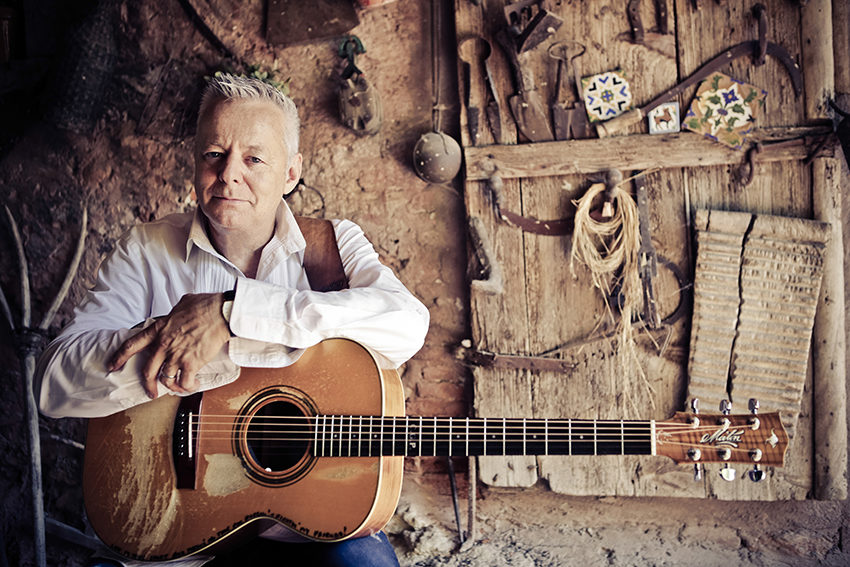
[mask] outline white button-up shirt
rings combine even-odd
[[[236,290],[229,327],[236,336],[196,375],[201,391],[230,383],[238,377],[240,366],[282,367],[293,363],[306,348],[330,337],[350,338],[370,348],[384,367],[397,367],[422,347],[430,318],[426,308],[403,285],[389,268],[380,263],[376,252],[359,227],[350,221],[332,221],[349,289],[326,293],[311,291],[302,263],[305,241],[287,205],[282,201],[277,214],[275,233],[263,249],[255,279],[250,279],[212,247],[201,211],[171,215],[161,220],[136,226],[124,235],[101,266],[96,283],[75,311],[75,318],[44,351],[37,368],[37,399],[42,413],[52,417],[100,417],[149,401],[140,380],[145,352],[133,356],[120,371],[107,372],[107,362],[119,346],[153,318],[168,314],[184,294]],[[160,394],[172,393],[159,384]]]

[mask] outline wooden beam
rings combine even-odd
[[[496,169],[502,179],[523,178],[595,173],[609,169],[638,170],[738,164],[745,160],[746,150],[735,150],[689,131],[668,135],[637,135],[595,139],[562,141],[509,145],[496,145],[465,148],[466,180],[487,180]],[[823,137],[832,132],[829,127],[815,126],[811,127],[758,129],[751,137],[753,142],[761,142],[764,146],[754,159],[758,162],[768,162],[807,159]],[[818,155],[831,157],[835,155],[835,142],[829,138]]]

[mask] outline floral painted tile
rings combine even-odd
[[[581,78],[583,98],[590,122],[599,122],[607,120],[619,115],[633,108],[632,94],[625,73],[620,70],[616,70]]]
[[[753,130],[755,121],[759,112],[763,107],[767,92],[761,88],[738,81],[722,73],[715,73],[701,83],[686,115],[682,127],[698,133],[702,133],[707,137],[736,149],[741,149],[748,134]]]
[[[650,134],[657,134],[674,133],[680,131],[680,114],[679,103],[674,101],[662,104],[650,111],[647,116]]]

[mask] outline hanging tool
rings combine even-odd
[[[657,255],[651,239],[649,207],[645,176],[641,174],[636,174],[633,179],[635,187],[639,221],[640,245],[638,262],[639,274],[642,286],[644,303],[643,308],[643,321],[651,329],[657,329],[661,324],[661,320],[656,299],[655,282],[658,274],[657,263],[658,265]]]
[[[641,0],[629,0],[626,11],[629,23],[630,31],[628,35],[631,42],[635,44],[642,45],[672,59],[676,57],[674,35],[668,34],[667,17],[667,9],[665,0],[655,0],[656,19],[658,23],[658,32],[645,30],[641,19],[640,10]]]
[[[766,40],[766,17],[763,5],[758,5],[753,9],[759,21],[759,39],[740,43],[722,52],[704,64],[688,78],[661,94],[645,105],[597,125],[597,134],[601,137],[609,136],[639,122],[653,109],[676,96],[718,71],[731,61],[750,54],[756,65],[768,54],[778,59],[786,69],[790,77],[796,96],[802,94],[802,76],[799,66],[784,47]]]
[[[489,58],[492,50],[489,42],[480,36],[466,38],[461,41],[458,47],[458,52],[463,64],[463,77],[467,110],[467,119],[470,138],[474,146],[478,145],[480,136],[481,112],[482,104],[486,120],[495,143],[501,143],[501,114],[489,64]],[[482,77],[484,84],[483,89],[481,83]]]
[[[509,99],[509,104],[514,118],[521,133],[532,142],[550,141],[554,138],[547,115],[539,93],[535,87],[533,78],[528,70],[522,68],[520,57],[517,53],[514,42],[509,36],[506,30],[502,29],[496,35],[506,55],[514,77],[516,92]]]
[[[555,99],[551,105],[555,139],[560,140],[589,137],[587,116],[581,95],[580,73],[576,59],[585,53],[586,47],[576,42],[565,43],[559,42],[551,45],[548,51],[550,57],[557,60]],[[567,94],[570,81],[570,77],[565,77],[570,63],[572,63],[573,75],[572,80],[579,99],[566,101],[572,97]]]
[[[356,65],[356,55],[367,52],[361,41],[357,36],[348,36],[341,41],[338,48],[338,56],[347,62],[340,74],[340,85],[338,97],[341,119],[343,124],[359,135],[373,135],[379,131],[382,121],[382,108],[379,94]]]
[[[515,3],[506,5],[504,9],[510,32],[514,39],[516,53],[522,53],[532,49],[544,41],[558,30],[564,24],[562,19],[544,8],[542,0],[521,0]]]

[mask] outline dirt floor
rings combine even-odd
[[[356,32],[367,48],[357,63],[379,90],[384,106],[383,126],[377,136],[361,137],[339,124],[335,87],[340,61],[335,40],[319,40],[282,49],[269,47],[262,37],[262,0],[192,2],[233,57],[229,60],[200,33],[178,1],[91,0],[70,6],[58,0],[11,1],[23,18],[15,59],[0,72],[0,198],[18,222],[29,259],[35,321],[39,320],[60,284],[76,242],[83,205],[89,214],[86,249],[78,276],[50,331],[51,337],[68,319],[113,241],[129,226],[193,206],[190,151],[194,117],[192,111],[205,75],[244,62],[276,70],[279,79],[287,79],[303,120],[304,185],[289,201],[296,211],[330,218],[347,217],[361,224],[385,261],[430,309],[432,324],[425,348],[406,366],[404,377],[410,415],[468,416],[471,386],[467,370],[454,356],[455,347],[468,335],[465,222],[460,184],[428,185],[414,174],[411,155],[418,137],[432,128],[430,3],[398,1],[360,11]],[[739,503],[701,500],[565,497],[538,486],[524,490],[495,490],[479,485],[474,539],[459,543],[444,459],[410,459],[399,512],[387,528],[404,566],[717,565],[850,565],[850,507],[847,502]],[[5,457],[0,477],[0,565],[33,565],[29,467],[22,383],[12,336],[4,323],[1,349],[6,361],[0,398],[0,449]],[[85,532],[80,481],[84,422],[41,418],[45,506],[48,516]],[[457,127],[458,106],[454,75],[450,2],[443,2],[442,83],[443,126],[450,132]],[[0,282],[19,322],[22,298],[12,239],[5,225],[0,232]],[[82,566],[90,551],[51,534],[48,541],[49,565]],[[456,459],[462,522],[467,526],[466,460]]]

